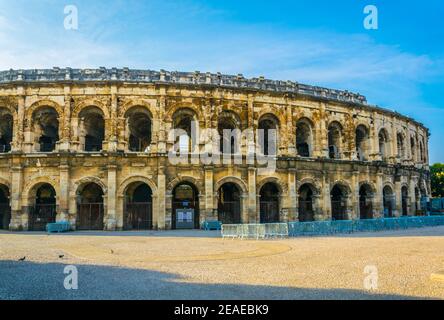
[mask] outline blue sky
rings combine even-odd
[[[444,149],[441,145],[444,134],[444,95],[444,3],[440,0],[408,1],[395,0],[377,1],[343,0],[339,1],[303,0],[284,1],[235,0],[206,1],[188,0],[180,1],[92,0],[84,1],[38,0],[0,0],[0,69],[58,67],[121,67],[191,71],[208,71],[235,74],[241,73],[248,77],[263,75],[267,78],[289,80],[353,91],[366,95],[369,102],[413,117],[430,128],[432,133],[430,150],[431,162],[444,162]],[[64,5],[76,4],[79,14],[79,30],[64,30]],[[368,4],[376,5],[379,12],[379,30],[365,30],[363,8]]]

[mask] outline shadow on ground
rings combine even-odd
[[[62,300],[117,299],[132,299],[136,300],[145,299],[149,300],[162,299],[170,300],[201,299],[221,300],[240,299],[238,300],[253,299],[277,300],[284,299],[418,299],[418,297],[395,295],[370,294],[364,291],[344,289],[315,289],[235,284],[222,284],[186,283],[179,275],[148,270],[122,268],[107,266],[77,265],[78,275],[78,290],[65,290],[64,285],[65,276],[64,271],[65,265],[61,263],[52,263],[42,264],[23,261],[0,261],[0,300],[51,300],[58,299]]]

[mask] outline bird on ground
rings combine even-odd
[[[59,255],[59,257],[60,259],[64,258],[64,255]]]
[[[26,257],[27,256],[20,258],[19,261],[25,261]]]

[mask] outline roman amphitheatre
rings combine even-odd
[[[0,187],[1,225],[3,229],[33,231],[44,230],[46,223],[68,221],[74,230],[165,230],[183,228],[199,228],[201,221],[218,220],[224,223],[254,223],[364,219],[422,215],[421,200],[431,195],[428,162],[428,129],[420,123],[398,113],[369,104],[364,96],[346,91],[322,88],[293,82],[198,72],[194,73],[121,69],[53,69],[40,70],[13,70],[0,72]],[[205,139],[191,139],[197,132],[205,129],[253,132],[240,138],[236,133],[228,137],[229,151],[222,150],[225,156],[240,159],[240,164],[188,162],[173,165],[167,154],[178,144],[181,153],[190,158],[211,147]],[[261,162],[247,160],[249,154],[256,151],[276,160],[274,170],[263,175]],[[179,223],[184,211],[191,213],[186,224]],[[258,142],[254,132],[261,129],[265,138]],[[182,135],[171,137],[171,130],[181,130]],[[268,154],[270,144],[275,144],[274,153]],[[269,132],[275,132],[275,138],[269,140]]]

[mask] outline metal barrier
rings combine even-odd
[[[234,239],[235,238],[239,238],[241,233],[241,229],[242,225],[236,224],[223,224],[221,227],[221,233],[223,238],[230,238]]]
[[[234,238],[245,239],[258,239],[275,238],[279,238],[288,237],[289,234],[288,229],[288,223],[271,223],[269,224],[223,224],[221,230],[223,238],[229,238],[236,239]]]
[[[267,224],[264,224],[265,230],[265,238],[281,238],[288,237],[289,234],[288,229],[288,224],[286,223],[271,223]]]
[[[241,228],[241,239],[264,239],[265,237],[265,224],[243,224]]]
[[[413,228],[419,228],[444,225],[444,216],[423,216],[419,217],[384,218],[378,219],[352,220],[323,221],[307,222],[274,223],[264,224],[226,224],[222,225],[222,237],[236,239],[264,239],[316,235],[321,235],[344,234],[358,232],[375,232],[387,230],[399,230]]]
[[[389,218],[376,219],[356,220],[330,221],[302,222],[292,222],[288,223],[290,236],[319,235],[344,234],[358,232],[375,232],[387,230],[399,230],[413,228],[418,228],[444,225],[444,216],[426,216],[422,217],[411,217]]]

